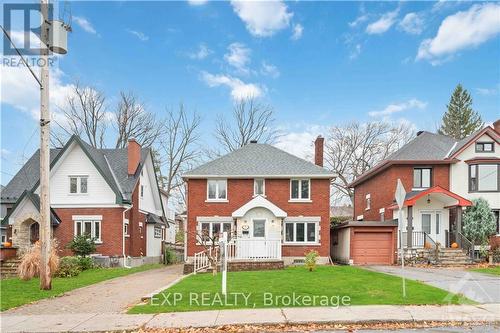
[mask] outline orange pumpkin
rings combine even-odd
[[[10,248],[12,245],[12,243],[10,242],[5,242],[4,241],[3,246],[6,247]]]
[[[455,242],[451,244],[451,248],[454,248],[455,249],[459,247],[457,243]]]

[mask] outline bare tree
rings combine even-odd
[[[133,137],[143,146],[148,147],[152,146],[161,134],[162,130],[162,124],[158,122],[154,114],[146,111],[143,103],[139,101],[133,93],[120,92],[120,98],[115,113],[114,126],[117,132],[117,137],[115,147],[118,148],[124,148],[127,146],[128,140]]]
[[[199,116],[195,113],[190,116],[181,103],[177,111],[167,110],[167,116],[165,120],[163,134],[159,140],[159,153],[161,157],[160,167],[163,171],[162,180],[159,182],[164,184],[164,190],[169,198],[175,191],[183,191],[183,181],[181,177],[182,172],[187,170],[195,161],[198,156],[198,149],[197,145],[199,138],[198,128],[201,120]]]
[[[247,144],[252,140],[256,140],[265,143],[272,143],[278,138],[278,132],[273,128],[274,118],[274,110],[270,105],[258,103],[253,97],[241,100],[234,105],[231,122],[220,115],[217,119],[216,126],[216,138],[226,152],[230,152],[242,147]]]
[[[83,136],[90,145],[97,148],[103,148],[104,144],[104,135],[107,123],[107,109],[105,96],[101,91],[89,86],[83,87],[78,83],[72,86],[72,90],[67,99],[67,105],[61,108],[62,112],[62,117],[53,119],[57,126],[58,125],[51,138],[53,145],[63,146],[70,135],[76,134],[81,137]]]
[[[219,241],[219,234],[215,234],[210,236],[208,230],[202,230],[195,232],[187,232],[187,236],[195,237],[196,243],[203,247],[205,253],[212,269],[212,273],[214,276],[217,274],[218,264],[220,260]]]
[[[414,129],[409,125],[404,123],[398,124],[393,124],[385,122],[372,122],[364,124],[355,122],[342,126],[335,126],[331,127],[326,141],[325,158],[327,168],[338,174],[335,180],[332,184],[333,188],[333,197],[334,201],[345,201],[349,198],[352,205],[354,203],[354,191],[348,185],[358,177],[410,141],[414,136]]]

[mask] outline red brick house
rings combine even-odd
[[[212,236],[227,231],[231,236],[230,243],[232,247],[230,259],[236,261],[282,261],[287,264],[299,259],[303,259],[306,251],[315,250],[319,252],[321,262],[327,262],[329,257],[329,225],[330,179],[334,176],[323,167],[323,138],[319,136],[315,143],[315,164],[296,157],[270,145],[253,142],[237,150],[203,165],[183,175],[187,185],[187,250],[188,262],[192,262],[196,254],[204,250],[196,236],[205,233]]]
[[[51,149],[50,192],[52,232],[59,243],[61,255],[71,255],[65,245],[77,235],[86,234],[95,239],[97,246],[96,254],[117,258],[123,264],[123,257],[145,258],[149,261],[159,260],[161,253],[162,230],[168,227],[163,206],[158,187],[150,149],[141,147],[135,140],[129,140],[127,149],[97,149],[89,145],[76,136],[72,136],[65,146],[59,149]],[[2,190],[1,195],[2,210],[5,214],[2,223],[2,239],[11,243],[13,247],[21,250],[38,240],[39,220],[39,152],[37,151]]]
[[[343,261],[351,260],[355,263],[389,263],[394,261],[397,236],[388,237],[387,232],[396,232],[394,220],[398,218],[398,210],[394,200],[397,180],[400,179],[407,192],[403,210],[403,220],[401,224],[401,242],[402,246],[423,247],[428,243],[438,243],[446,247],[455,242],[464,245],[467,241],[462,234],[462,214],[464,208],[471,205],[471,200],[480,197],[488,201],[497,219],[497,234],[499,234],[500,188],[500,121],[496,121],[492,127],[488,126],[459,141],[447,136],[422,131],[418,133],[416,138],[383,161],[356,179],[351,185],[354,189],[354,219],[359,226],[368,227],[372,225],[378,228],[388,225],[384,232],[377,231],[370,234],[370,241],[360,242],[352,232],[350,237],[338,235],[350,244],[344,244]],[[363,256],[373,256],[368,261]],[[358,247],[360,251],[352,251]]]

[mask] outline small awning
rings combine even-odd
[[[415,206],[418,200],[427,197],[425,196],[433,197],[437,197],[441,201],[448,207],[456,206],[465,207],[472,206],[472,202],[440,186],[434,186],[434,187],[421,191],[416,191],[408,192],[405,199],[404,206]],[[395,204],[389,206],[388,209],[396,209],[399,207]]]
[[[274,216],[281,218],[287,217],[287,213],[283,210],[262,196],[260,194],[254,198],[238,209],[233,212],[232,215],[233,218],[240,218],[244,216],[248,211],[254,208],[260,207],[265,208],[272,212]]]
[[[168,224],[165,218],[157,215],[156,214],[148,213],[148,214],[146,217],[146,223],[150,224],[154,224],[158,223],[163,224]]]

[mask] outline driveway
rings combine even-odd
[[[500,303],[500,277],[454,268],[425,268],[405,267],[405,277],[409,279],[417,280],[436,287],[455,293],[461,293],[470,299],[480,303]],[[401,276],[401,266],[368,266],[369,269],[380,272],[394,275]]]
[[[2,314],[23,315],[61,314],[110,313],[120,313],[126,311],[130,306],[140,302],[142,297],[159,289],[165,286],[176,279],[182,276],[182,265],[173,265],[116,278],[85,287],[70,291],[59,297],[52,298],[41,300],[37,302],[2,312]]]

